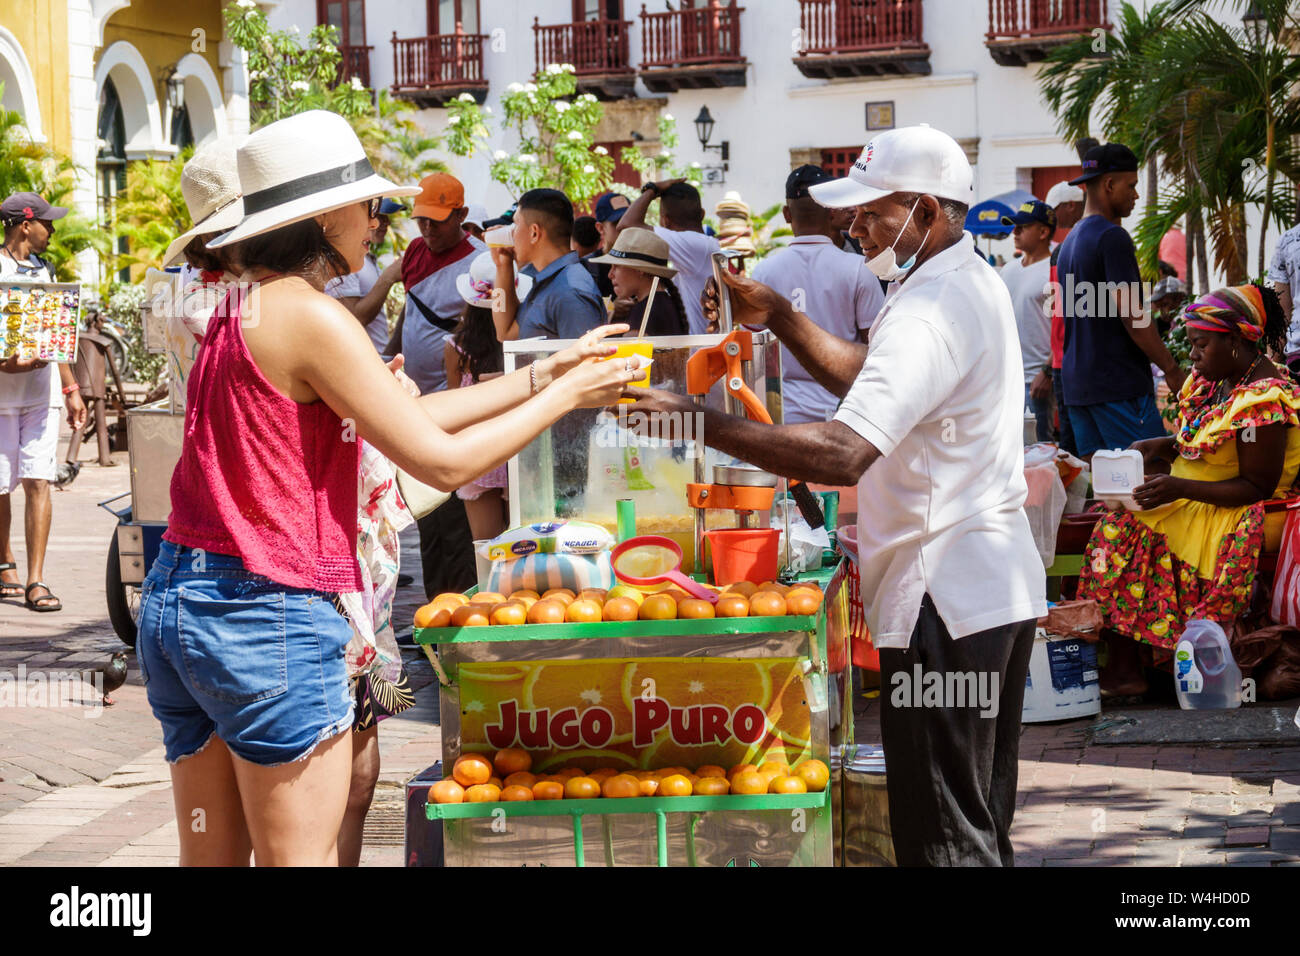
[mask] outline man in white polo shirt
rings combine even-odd
[[[726,275],[736,323],[767,325],[830,393],[845,398],[833,422],[771,426],[706,410],[702,426],[706,443],[773,473],[836,485],[858,482],[861,587],[871,634],[881,658],[882,724],[894,845],[900,865],[1012,865],[1009,828],[1014,811],[1021,708],[1036,619],[1045,613],[1045,577],[1023,509],[1026,493],[1021,442],[1024,388],[1012,301],[995,271],[974,254],[973,240],[961,229],[973,194],[972,171],[960,145],[929,126],[890,130],[870,142],[848,177],[811,188],[814,199],[831,207],[857,207],[852,234],[860,240],[872,272],[893,284],[866,346],[828,334],[774,291],[750,279]],[[641,399],[630,411],[685,413],[695,407],[675,394],[629,390]],[[716,289],[706,289],[706,317],[717,317]]]
[[[807,164],[793,170],[786,180],[784,215],[794,234],[787,246],[763,258],[754,270],[753,278],[779,292],[820,327],[843,339],[866,342],[868,330],[883,304],[880,283],[867,267],[861,255],[843,251],[838,244],[839,234],[829,210],[810,197],[809,187],[834,179],[819,166]],[[819,385],[784,346],[781,357],[783,421],[788,424],[829,421],[835,413],[839,399]]]

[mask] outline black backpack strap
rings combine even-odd
[[[459,319],[441,319],[418,298],[409,289],[406,294],[408,299],[414,303],[427,321],[438,328],[449,333],[454,332],[459,323]]]

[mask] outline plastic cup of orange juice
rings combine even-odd
[[[628,383],[630,386],[650,388],[650,365],[653,354],[653,347],[651,343],[642,340],[625,342],[618,345],[615,353],[606,360],[625,360],[633,356],[637,356],[643,358],[644,374],[641,378]],[[630,403],[635,400],[629,398],[619,399],[619,403]]]
[[[487,230],[482,239],[489,248],[508,248],[514,246],[513,224],[500,226]]]

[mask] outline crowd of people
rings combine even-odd
[[[143,584],[137,652],[171,767],[178,821],[203,806],[207,829],[180,827],[182,864],[355,863],[379,768],[377,725],[412,704],[391,622],[403,529],[418,526],[423,586],[428,596],[476,584],[475,544],[500,534],[508,520],[506,461],[557,421],[631,397],[647,413],[696,411],[683,396],[632,388],[637,362],[609,362],[612,335],[696,335],[715,329],[720,307],[711,258],[720,250],[696,188],[676,178],[596,197],[587,216],[559,189],[532,188],[495,219],[447,172],[402,185],[376,175],[346,120],[315,110],[200,149],[183,169],[182,188],[194,224],[166,250],[174,284],[167,333],[168,370],[186,421],[162,552]],[[1143,663],[1159,662],[1192,616],[1231,622],[1246,604],[1265,530],[1262,502],[1288,493],[1300,468],[1300,392],[1286,369],[1300,354],[1289,332],[1293,285],[1300,280],[1300,227],[1282,238],[1271,275],[1275,290],[1241,285],[1186,303],[1186,285],[1167,276],[1144,298],[1134,244],[1121,224],[1137,202],[1137,157],[1118,143],[1088,150],[1079,176],[1004,217],[1018,255],[995,272],[964,230],[974,173],[956,141],[926,126],[879,134],[844,178],[807,164],[788,174],[782,211],[793,237],[751,270],[723,272],[736,323],[767,327],[780,340],[784,404],[777,426],[705,412],[708,444],[778,475],[859,487],[860,584],[884,682],[917,669],[997,674],[1001,716],[990,721],[973,709],[884,706],[882,722],[899,862],[1009,864],[1019,717],[1035,620],[1046,612],[1043,568],[1025,517],[1021,418],[1031,414],[1036,438],[1086,460],[1101,449],[1139,448],[1148,476],[1134,493],[1143,511],[1109,513],[1098,520],[1078,591],[1103,607],[1111,656],[1102,684],[1107,693],[1141,693]],[[59,422],[81,427],[86,413],[70,368],[10,357],[0,369],[0,597],[22,596],[33,611],[60,609],[42,578]],[[42,256],[62,210],[29,193],[4,200],[0,278],[52,281]],[[10,543],[9,495],[21,484],[26,495],[27,582],[22,582]],[[502,343],[536,337],[571,343],[507,375]],[[1178,321],[1191,339],[1191,370],[1181,369],[1162,337]],[[408,217],[415,233],[400,256],[381,262],[386,237]],[[1162,380],[1178,416],[1167,430],[1156,396]],[[405,303],[391,331],[386,305],[400,284]]]

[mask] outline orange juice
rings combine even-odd
[[[630,341],[619,344],[615,353],[606,360],[624,360],[633,356],[643,356],[647,361],[653,358],[653,345],[646,341]],[[650,370],[648,365],[644,371],[643,377],[627,384],[632,386],[650,388]],[[634,399],[624,398],[619,400],[619,403],[631,403]]]

